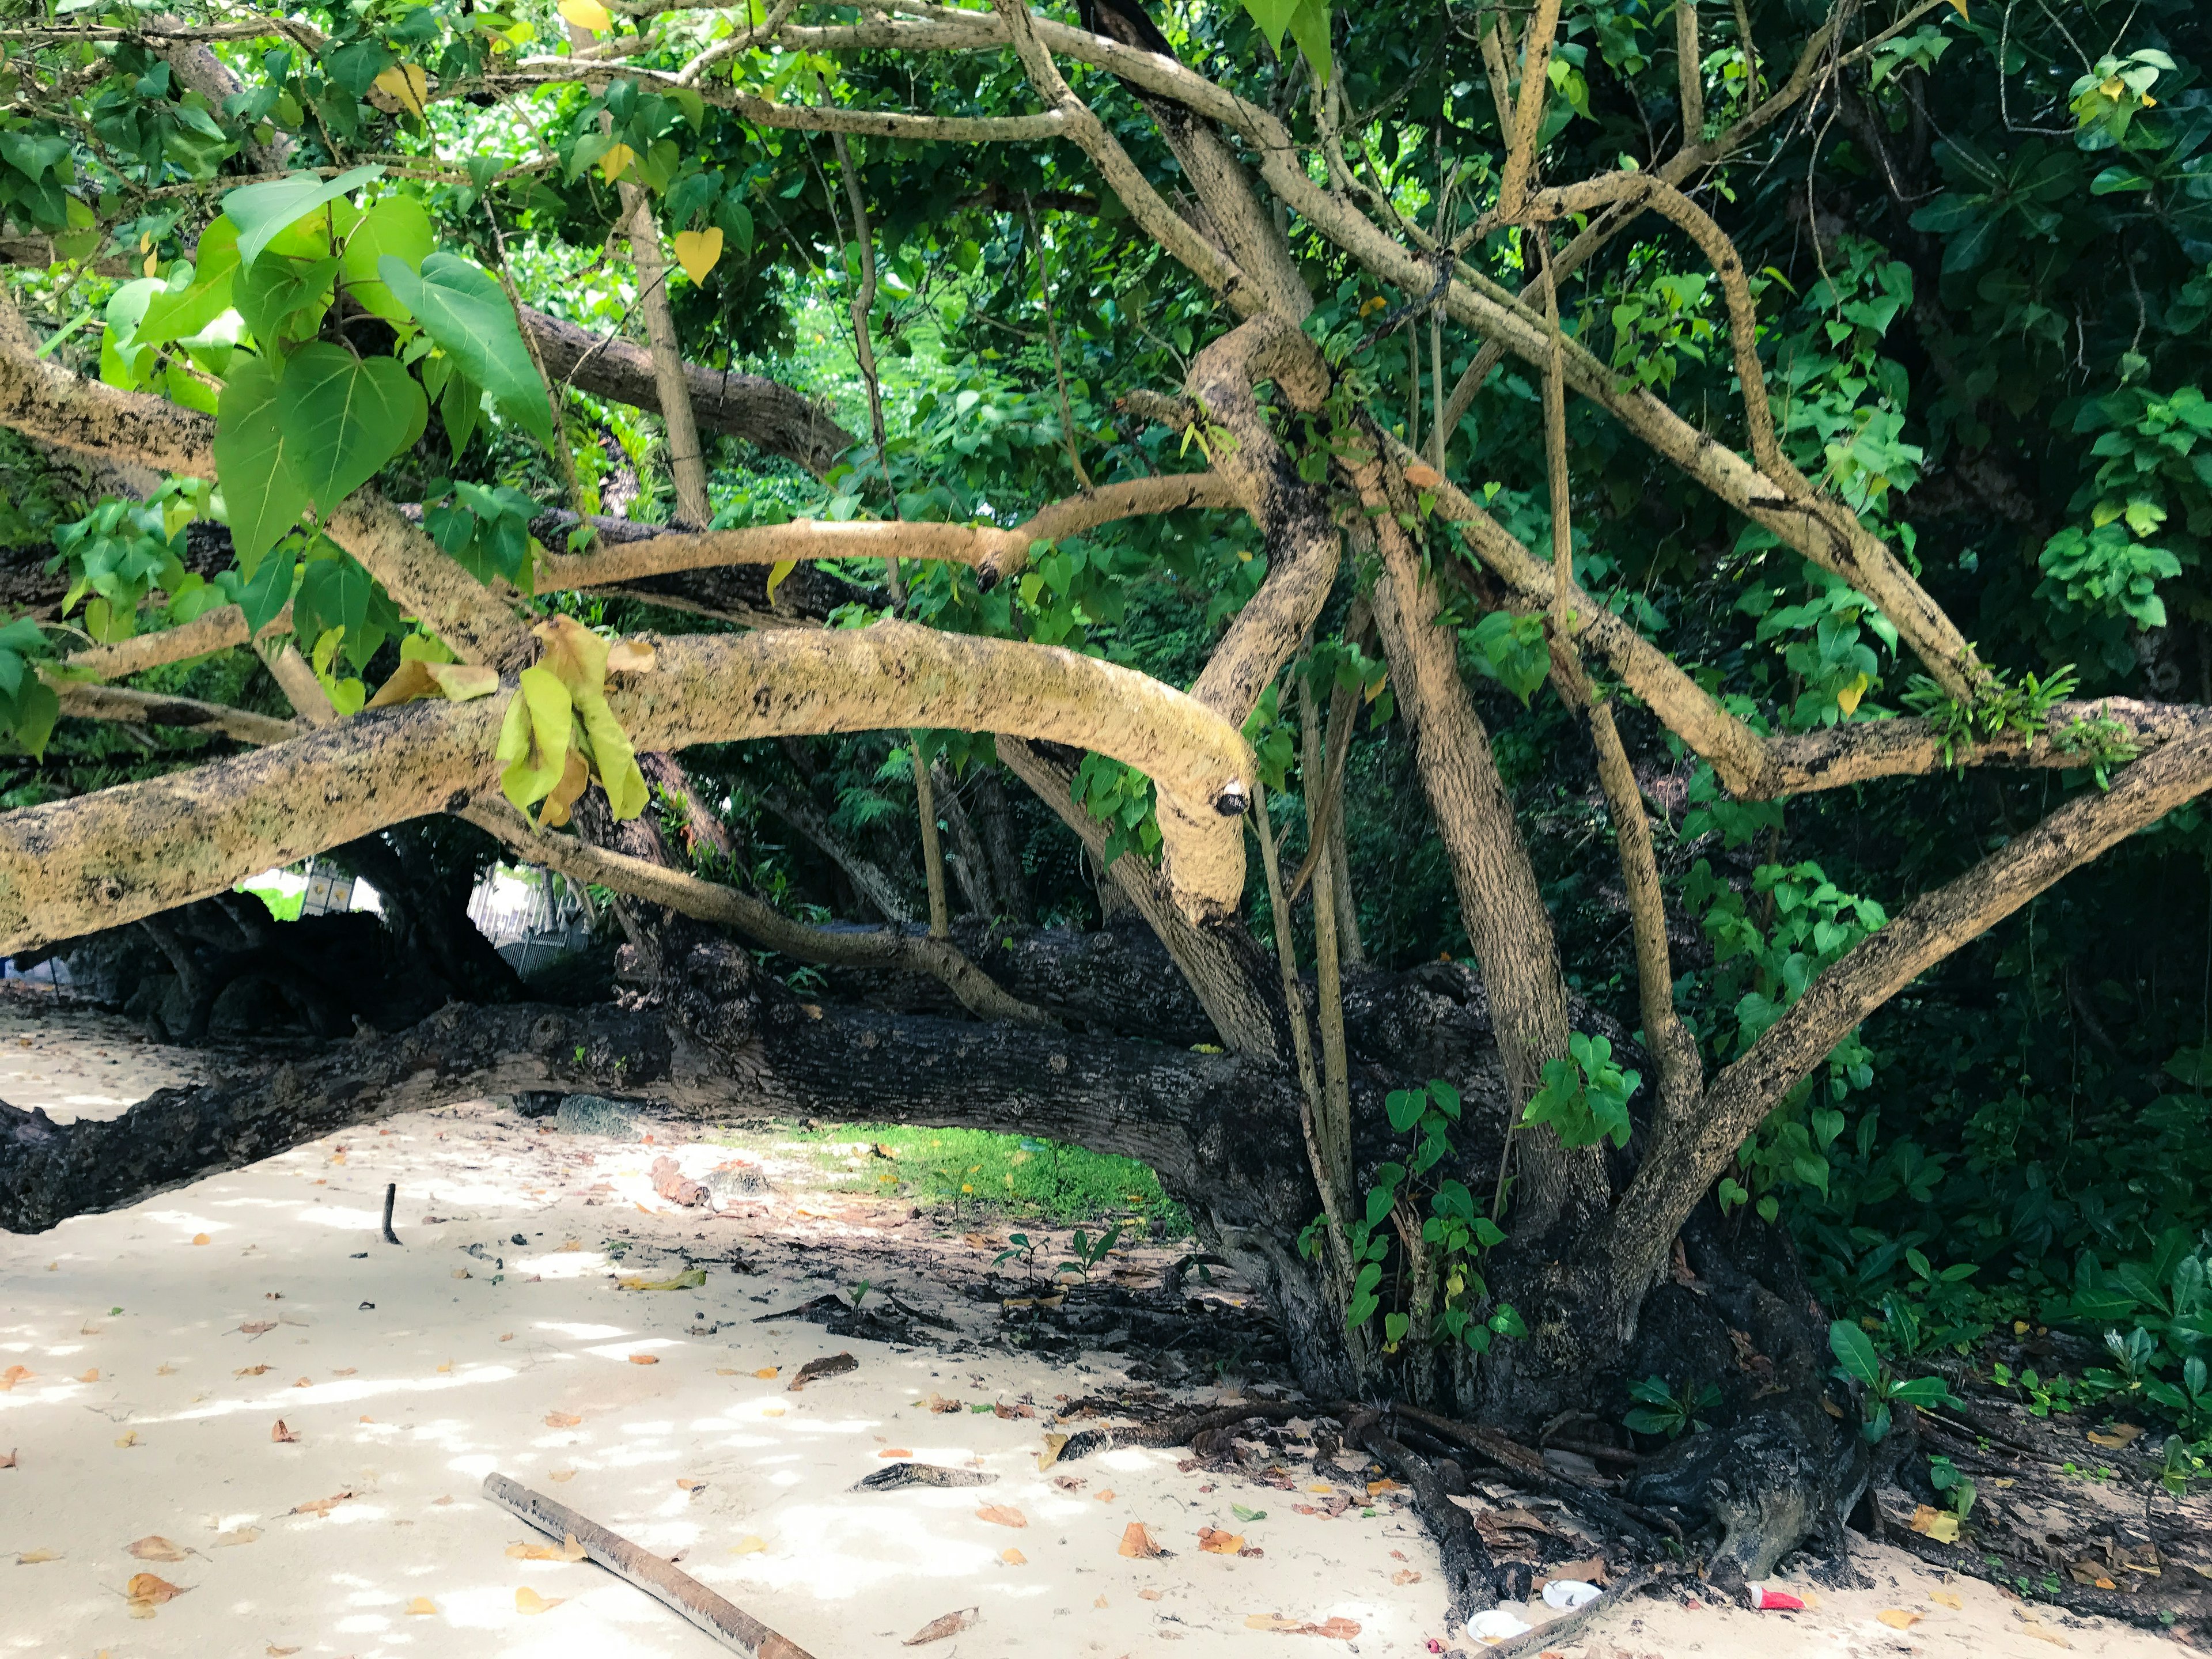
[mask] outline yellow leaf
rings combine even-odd
[[[195,1235],[190,1242],[194,1245],[206,1245],[211,1243],[211,1237],[207,1234],[203,1232]]]
[[[748,1535],[730,1547],[730,1554],[744,1555],[765,1552],[768,1547],[765,1540],[757,1535]]]
[[[386,70],[376,76],[374,85],[419,118],[423,116],[428,87],[427,74],[420,65],[406,62]]]
[[[518,1613],[527,1614],[542,1613],[560,1604],[565,1598],[544,1598],[532,1587],[523,1586],[515,1591],[515,1606]]]
[[[213,1541],[214,1547],[227,1547],[249,1544],[257,1540],[261,1534],[258,1529],[249,1526],[241,1526],[219,1534]]]
[[[1869,676],[1861,672],[1851,682],[1838,690],[1835,699],[1846,717],[1853,714],[1871,683]]]
[[[695,285],[702,284],[718,262],[723,250],[724,234],[720,227],[710,227],[704,231],[685,230],[674,237],[674,248],[678,263]]]
[[[753,1373],[757,1377],[764,1380],[772,1379],[780,1374],[781,1366],[770,1366],[758,1369]]]
[[[17,1565],[44,1564],[60,1559],[58,1553],[44,1548],[38,1548],[28,1552],[19,1553],[17,1557]]]
[[[770,607],[774,605],[777,589],[796,568],[797,559],[786,559],[776,562],[771,568],[767,584],[767,597]]]
[[[582,1422],[582,1415],[555,1410],[549,1413],[543,1420],[547,1426],[557,1428],[574,1427]]]
[[[130,1600],[159,1603],[165,1602],[187,1592],[186,1588],[173,1584],[151,1573],[142,1572],[132,1576],[125,1588]]]
[[[704,1267],[694,1267],[672,1278],[653,1281],[646,1280],[641,1275],[625,1277],[618,1280],[619,1288],[630,1291],[666,1291],[697,1288],[705,1284],[707,1276]]]
[[[1203,1528],[1200,1533],[1200,1547],[1202,1552],[1232,1557],[1243,1548],[1245,1540],[1243,1535],[1231,1534],[1211,1528]]]
[[[612,184],[629,168],[635,157],[635,152],[627,144],[617,142],[601,155],[599,166],[605,182]]]
[[[1922,1615],[1900,1609],[1891,1608],[1880,1611],[1876,1616],[1879,1621],[1894,1629],[1904,1631],[1920,1621]]]
[[[138,1437],[134,1430],[114,1440],[115,1446],[121,1449],[127,1449],[134,1447],[139,1443]]]
[[[681,1491],[694,1492],[708,1486],[710,1483],[705,1480],[693,1477],[684,1477],[678,1480],[677,1484]]]
[[[1018,1548],[1009,1547],[1001,1552],[1001,1560],[1010,1565],[1026,1565],[1026,1558]]]
[[[2106,1432],[2090,1431],[2087,1437],[2092,1443],[2108,1449],[2124,1448],[2144,1432],[2140,1425],[2124,1423],[2113,1424]]]
[[[605,34],[612,30],[612,19],[607,9],[597,0],[560,0],[559,13],[565,20],[579,27],[597,34]]]
[[[572,1468],[548,1471],[548,1479],[557,1483],[563,1483],[574,1478],[576,1471]]]
[[[634,1353],[628,1356],[629,1363],[639,1365],[653,1365],[659,1363],[658,1357],[653,1355],[639,1353]]]
[[[98,1382],[100,1374],[98,1367],[92,1367],[76,1379],[81,1382],[88,1383]],[[2106,1443],[2122,1443],[2114,1442]]]
[[[1929,1596],[1931,1601],[1955,1610],[1963,1610],[1963,1601],[1955,1593],[1938,1589],[1931,1590]]]
[[[1037,1467],[1041,1472],[1052,1467],[1057,1461],[1071,1437],[1060,1433],[1048,1433],[1044,1435],[1045,1449],[1037,1455]]]
[[[1968,13],[1966,0],[1948,0],[1956,9],[1963,21],[1967,20]]]
[[[1028,1522],[1024,1515],[1017,1508],[1008,1505],[992,1504],[981,1507],[975,1513],[979,1520],[1013,1528],[1026,1528]]]
[[[428,1597],[416,1596],[410,1600],[404,1611],[407,1615],[436,1615],[438,1609]]]

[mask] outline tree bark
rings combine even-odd
[[[1364,500],[1384,511],[1372,520],[1382,559],[1372,600],[1403,714],[1413,731],[1422,785],[1450,860],[1463,920],[1485,978],[1518,1110],[1541,1088],[1545,1062],[1566,1056],[1568,1030],[1565,992],[1553,928],[1480,720],[1459,672],[1455,637],[1439,624],[1437,590],[1394,515],[1398,505],[1387,489],[1379,461],[1371,461],[1353,474]],[[1608,1197],[1601,1164],[1594,1151],[1566,1149],[1548,1125],[1516,1130],[1521,1171],[1513,1208],[1516,1236],[1525,1240],[1601,1212]]]

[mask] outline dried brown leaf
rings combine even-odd
[[[992,1504],[980,1507],[975,1513],[978,1519],[992,1523],[1014,1528],[1026,1528],[1029,1523],[1022,1510],[1009,1505]]]
[[[1145,1524],[1133,1521],[1127,1525],[1117,1552],[1122,1557],[1134,1559],[1152,1559],[1161,1557],[1167,1553],[1152,1539]]]
[[[127,1547],[131,1555],[143,1561],[175,1562],[186,1559],[189,1553],[172,1541],[158,1534],[152,1534],[137,1540]]]
[[[972,1627],[980,1620],[980,1607],[972,1607],[943,1615],[927,1624],[902,1644],[908,1646],[917,1646],[950,1638]]]

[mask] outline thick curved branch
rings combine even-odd
[[[1257,315],[1207,346],[1192,363],[1186,387],[1212,427],[1228,432],[1231,441],[1215,443],[1214,465],[1267,534],[1270,571],[1258,592],[1237,612],[1194,686],[1193,696],[1240,724],[1297,649],[1326,601],[1340,563],[1341,538],[1328,514],[1325,494],[1299,477],[1295,462],[1272,434],[1254,394],[1256,383],[1271,380],[1294,409],[1317,411],[1328,393],[1329,374],[1319,351],[1297,327],[1275,313]]]
[[[763,377],[688,363],[684,366],[696,422],[701,429],[738,438],[793,461],[817,476],[826,473],[857,441],[830,413],[789,388]],[[650,352],[634,343],[599,334],[526,307],[520,318],[554,380],[593,395],[658,413],[661,405]]]
[[[2032,733],[2009,731],[1967,744],[1949,743],[1936,725],[1918,717],[1853,723],[1813,732],[1780,735],[1765,740],[1770,765],[1764,787],[1747,793],[1749,798],[1779,799],[1900,775],[1922,775],[1954,767],[1987,765],[2069,769],[2149,753],[2212,729],[2212,707],[2114,698],[2061,702],[2045,711],[2040,730]]]
[[[2107,791],[2082,793],[1964,875],[1917,899],[1897,917],[1832,963],[1748,1051],[1715,1079],[1693,1118],[1657,1140],[1591,1248],[1631,1267],[1654,1267],[1688,1213],[1765,1115],[1852,1030],[1917,977],[2073,872],[2212,786],[2212,731],[2198,731],[2127,767]]]
[[[697,743],[915,726],[1002,732],[1096,750],[1145,771],[1156,783],[1166,878],[1177,906],[1193,916],[1227,915],[1242,899],[1244,866],[1239,818],[1252,798],[1251,757],[1237,729],[1188,696],[1134,672],[1068,651],[938,633],[909,624],[887,622],[863,630],[800,630],[661,641],[655,672],[622,677],[608,701],[639,750],[672,750]],[[428,701],[374,712],[246,756],[0,816],[0,951],[12,951],[137,919],[228,888],[244,876],[477,798],[494,785],[495,739],[507,699],[492,696],[459,704]]]
[[[653,535],[580,555],[550,556],[537,567],[537,588],[542,592],[599,586],[678,572],[733,565],[771,565],[790,561],[897,558],[945,561],[974,567],[985,591],[1025,566],[1033,543],[1054,541],[1124,519],[1193,507],[1233,507],[1243,501],[1231,480],[1218,473],[1158,476],[1111,484],[1050,504],[1027,522],[1010,529],[903,520],[833,522],[805,519],[781,525],[695,534]]]
[[[592,882],[660,904],[685,915],[729,927],[760,946],[810,963],[915,972],[937,979],[976,1018],[1040,1027],[1058,1024],[1050,1015],[1007,993],[949,941],[910,934],[899,928],[863,932],[830,931],[801,925],[750,895],[641,859],[592,847],[575,837],[535,830],[503,801],[477,801],[459,814],[536,862],[576,879]]]

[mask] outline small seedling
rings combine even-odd
[[[1031,1278],[1036,1253],[1042,1242],[1032,1242],[1025,1233],[1016,1232],[1010,1235],[1010,1247],[1001,1251],[994,1257],[992,1264],[994,1268],[1010,1259],[1018,1259],[1022,1264],[1025,1283]]]
[[[1711,1426],[1701,1416],[1721,1405],[1721,1391],[1709,1384],[1698,1388],[1687,1383],[1677,1393],[1662,1378],[1656,1374],[1630,1386],[1630,1396],[1640,1403],[1628,1412],[1622,1421],[1634,1432],[1664,1435],[1670,1442],[1692,1428],[1702,1431]]]
[[[1086,1285],[1091,1271],[1100,1264],[1118,1243],[1121,1231],[1121,1224],[1116,1221],[1093,1243],[1085,1229],[1077,1229],[1070,1245],[1077,1259],[1060,1262],[1055,1269],[1055,1276],[1071,1271],[1077,1272]]]

